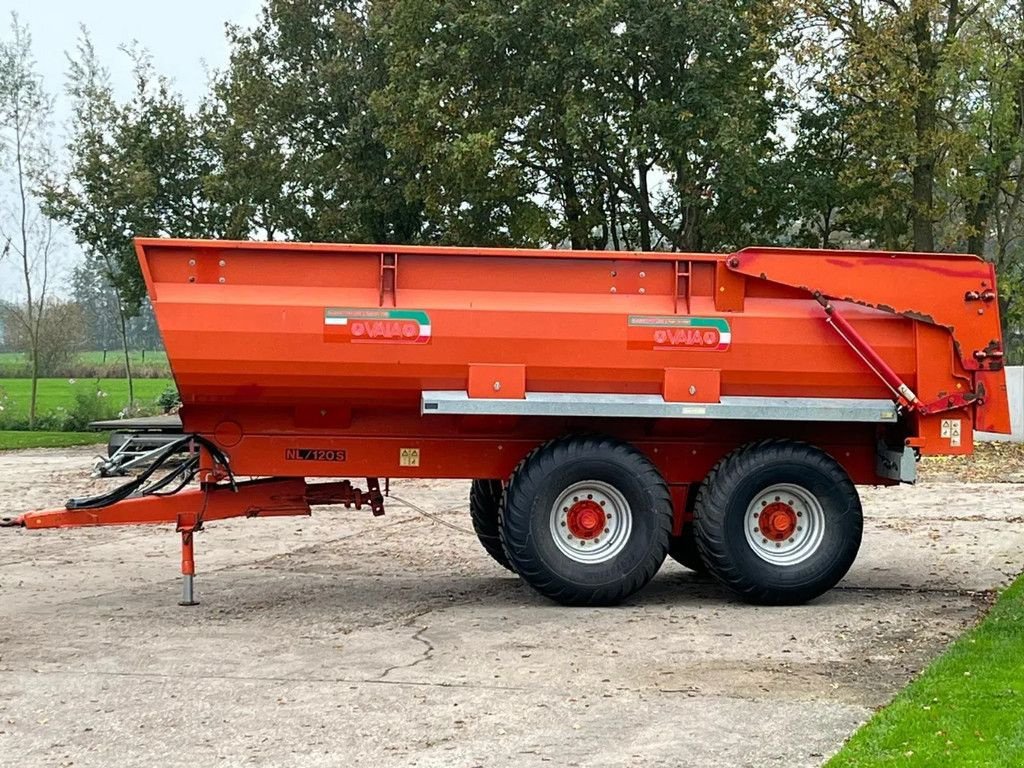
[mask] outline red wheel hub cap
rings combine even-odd
[[[771,541],[782,541],[790,538],[797,528],[797,516],[795,511],[790,505],[780,502],[775,502],[768,505],[761,510],[758,519],[759,528],[763,536]]]
[[[577,538],[587,540],[596,538],[604,531],[607,519],[604,511],[600,504],[592,500],[581,500],[573,504],[569,509],[566,519],[566,525],[570,533]]]

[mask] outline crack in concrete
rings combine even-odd
[[[429,626],[422,626],[413,633],[411,639],[424,645],[424,649],[420,656],[408,663],[393,665],[388,667],[378,676],[377,680],[382,681],[392,672],[401,669],[410,669],[431,659],[435,650],[434,645],[424,635]],[[414,622],[432,611],[428,610],[414,616],[405,622],[404,627],[411,628]]]

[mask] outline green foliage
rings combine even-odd
[[[268,0],[257,24],[250,30],[230,29],[231,65],[216,78],[210,98],[202,109],[206,139],[217,167],[207,180],[209,193],[224,218],[226,234],[235,237],[280,237],[316,241],[407,242],[418,240],[423,225],[420,201],[406,195],[410,169],[397,162],[382,133],[377,113],[370,105],[371,96],[389,79],[386,51],[373,38],[365,2],[339,0]]]
[[[922,675],[856,734],[841,752],[828,763],[828,768],[862,768],[881,766],[955,766],[983,768],[1016,767],[1024,763],[1024,682],[1019,663],[1024,649],[1024,576],[1002,594],[995,606],[980,625],[960,639]]]
[[[160,407],[164,413],[168,413],[181,405],[181,400],[176,386],[170,385],[156,398],[156,405]]]
[[[826,234],[836,242],[882,248],[971,252],[992,260],[999,271],[1004,326],[1009,333],[1024,321],[1021,273],[1024,253],[1021,211],[1024,146],[1024,26],[1018,5],[990,0],[967,4],[952,0],[902,0],[867,4],[850,0],[794,0],[800,34],[794,49],[797,66],[793,80],[802,95],[795,143],[789,158],[792,169],[790,202],[801,242],[821,241]]]
[[[90,422],[114,418],[117,414],[117,409],[110,401],[106,392],[97,389],[96,391],[76,391],[74,405],[66,412],[60,431],[81,431],[87,428]]]
[[[65,177],[51,178],[45,187],[48,213],[69,227],[84,250],[92,270],[116,292],[116,300],[124,319],[136,314],[146,294],[132,240],[140,236],[201,236],[216,232],[216,216],[203,188],[204,180],[211,170],[201,139],[201,127],[187,111],[180,96],[172,91],[169,82],[155,73],[146,53],[130,48],[135,86],[131,98],[122,104],[115,99],[107,70],[100,64],[88,35],[83,31],[77,54],[70,62],[69,91],[75,110],[67,149],[71,166]]]
[[[417,0],[376,4],[381,39],[394,54],[389,83],[374,99],[398,152],[423,169],[413,183],[414,194],[424,199],[431,230],[448,241],[568,244],[575,248],[712,249],[733,247],[779,228],[779,207],[771,180],[778,169],[772,127],[781,107],[773,67],[778,58],[779,24],[771,3],[645,2],[614,0],[554,4],[536,0],[511,5],[500,0],[467,4]]]

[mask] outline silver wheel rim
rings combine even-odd
[[[563,491],[552,506],[550,516],[550,532],[557,547],[562,553],[575,562],[590,564],[607,562],[619,554],[627,544],[632,530],[632,510],[622,493],[609,484],[594,480],[586,480],[572,484]],[[598,522],[603,523],[598,531],[596,526]]]
[[[757,494],[748,506],[744,522],[746,540],[751,549],[762,559],[774,565],[791,566],[804,562],[816,552],[823,540],[825,528],[825,516],[821,504],[811,492],[801,486],[793,484],[777,484],[766,488]]]

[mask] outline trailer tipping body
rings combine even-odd
[[[310,504],[338,501],[384,509],[378,478],[466,478],[474,481],[474,520],[483,542],[492,526],[502,545],[490,553],[546,594],[565,602],[611,602],[643,584],[668,546],[676,558],[710,570],[747,598],[764,602],[809,598],[842,576],[830,571],[809,590],[793,590],[793,575],[819,561],[852,562],[836,537],[857,552],[860,512],[843,483],[889,484],[913,479],[916,456],[970,453],[974,430],[1009,432],[995,274],[991,265],[967,255],[749,248],[730,254],[639,253],[139,239],[138,257],[182,401],[183,431],[194,438],[199,491],[21,516],[26,527],[134,522],[175,522],[188,538],[221,503],[230,514],[306,514]],[[305,477],[371,477],[367,492],[346,484],[305,484]],[[609,588],[565,584],[608,581],[604,568],[630,569],[637,572]],[[535,464],[591,466],[559,480]],[[229,474],[278,477],[255,486],[227,483]],[[189,509],[188,493],[204,498],[206,515]],[[529,550],[540,530],[552,539],[547,549]],[[739,582],[727,575],[737,561],[747,570]],[[813,533],[798,523],[805,516],[819,521]],[[645,480],[629,488],[623,472]],[[749,480],[771,466],[761,485]],[[628,531],[611,521],[630,517]]]

